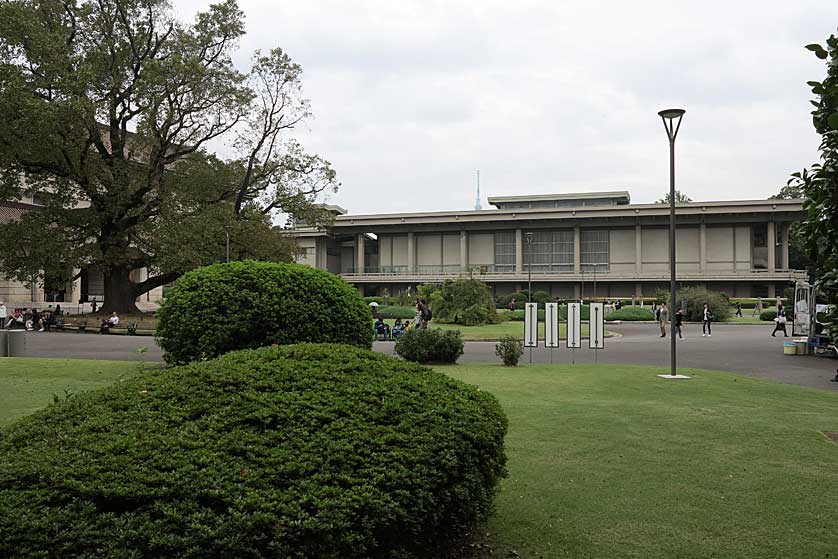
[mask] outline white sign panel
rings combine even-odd
[[[590,303],[589,330],[589,349],[604,349],[604,303]]]
[[[567,346],[570,348],[581,348],[581,303],[568,303],[567,328]]]
[[[538,347],[538,322],[537,303],[525,303],[525,326],[524,347]]]
[[[559,347],[559,307],[558,303],[547,303],[545,306],[545,347],[550,348],[554,348]]]

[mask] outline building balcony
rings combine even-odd
[[[620,271],[612,270],[606,265],[583,265],[583,269],[577,272],[564,265],[534,265],[530,274],[525,266],[523,272],[516,272],[515,266],[493,265],[477,265],[464,268],[458,265],[440,266],[422,266],[411,269],[407,266],[366,267],[362,271],[352,268],[345,268],[340,275],[351,283],[415,283],[438,282],[458,277],[471,277],[488,282],[513,282],[526,281],[531,278],[535,282],[589,282],[595,279],[599,281],[668,281],[670,276],[668,271]],[[693,271],[676,272],[678,281],[683,282],[733,281],[790,281],[805,280],[807,276],[804,270],[780,269],[770,270],[752,269]]]

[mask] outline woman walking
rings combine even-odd
[[[712,337],[711,332],[711,323],[713,316],[713,312],[709,309],[709,305],[705,302],[703,310],[702,325],[702,336]]]
[[[784,337],[788,337],[786,329],[786,323],[787,321],[786,312],[783,305],[779,304],[777,312],[777,315],[775,319],[775,328],[771,335],[776,338],[776,332],[782,330]]]
[[[679,307],[675,314],[675,328],[678,335],[679,339],[683,340],[682,332],[683,322],[683,310]]]

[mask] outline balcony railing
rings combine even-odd
[[[395,266],[365,267],[362,272],[355,268],[346,268],[341,271],[341,276],[354,277],[395,277],[399,276],[452,277],[467,275],[478,277],[485,275],[528,276],[526,264],[521,274],[516,273],[514,265],[476,265],[464,268],[458,265],[436,266],[419,265],[412,270],[407,266]],[[582,277],[586,279],[594,276],[605,279],[611,278],[652,280],[669,278],[669,272],[654,272],[614,271],[603,265],[594,270],[591,266],[586,264],[580,272],[569,271],[566,266],[555,266],[533,265],[532,276],[541,279],[545,276],[554,277]],[[679,272],[678,275],[687,278],[699,278],[703,280],[712,280],[715,276],[751,278],[772,275],[790,275],[794,277],[805,277],[806,271],[787,269],[777,269],[773,272],[763,269],[718,270]]]

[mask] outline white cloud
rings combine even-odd
[[[656,111],[671,105],[687,108],[677,147],[678,187],[695,199],[764,198],[780,189],[791,172],[815,161],[818,138],[811,129],[808,80],[822,78],[824,65],[802,47],[822,40],[838,28],[838,3],[817,0],[779,1],[541,1],[499,2],[356,0],[239,0],[247,18],[248,36],[243,40],[240,61],[245,64],[252,50],[281,47],[304,67],[304,88],[316,116],[299,138],[311,149],[332,161],[344,186],[332,200],[356,213],[470,208],[474,197],[474,170],[480,169],[484,195],[557,192],[627,188],[638,203],[658,198],[668,186],[668,144]],[[175,0],[176,8],[184,17],[207,4],[197,0]]]

